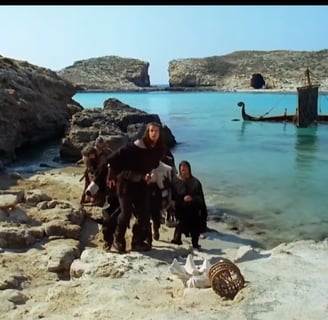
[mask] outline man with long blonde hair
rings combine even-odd
[[[126,252],[126,247],[125,234],[133,212],[136,217],[136,222],[132,229],[133,234],[132,241],[132,250],[141,251],[151,250],[151,245],[145,241],[147,237],[150,227],[149,201],[148,184],[151,180],[151,171],[159,165],[159,161],[163,157],[165,150],[161,124],[155,122],[151,122],[147,124],[143,137],[122,147],[109,156],[108,162],[109,168],[109,172],[107,180],[109,188],[116,183],[117,192],[120,204],[121,211],[118,217],[117,224],[114,235],[113,249],[121,253]]]

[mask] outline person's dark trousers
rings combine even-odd
[[[110,248],[113,242],[114,233],[117,225],[117,222],[118,216],[120,212],[120,206],[118,198],[115,196],[110,196],[112,197],[107,197],[107,202],[108,200],[109,205],[107,208],[102,210],[103,214],[103,223],[102,228],[103,238],[105,242],[107,247]]]
[[[159,231],[161,224],[161,212],[162,200],[161,191],[157,185],[158,184],[150,184],[149,187],[149,197],[150,199],[149,204],[150,212],[152,223],[154,239],[159,241]],[[150,228],[150,236],[148,236],[148,238],[153,236]]]
[[[200,233],[203,233],[209,231],[208,227],[207,226],[207,213],[201,212],[200,219]]]
[[[175,210],[176,220],[176,225],[174,231],[173,240],[172,238],[171,243],[177,244],[180,245],[182,244],[182,239],[181,241],[183,231],[184,229],[184,221],[181,208],[180,206],[177,206]]]
[[[147,236],[146,229],[150,223],[149,213],[147,209],[147,200],[148,202],[147,193],[147,186],[145,182],[132,182],[124,180],[120,182],[118,189],[118,195],[120,206],[121,211],[118,217],[117,226],[115,230],[114,239],[114,244],[122,249],[121,251],[125,250],[125,234],[130,222],[133,210],[137,220],[137,227],[134,228],[133,232],[133,236],[132,243],[139,243],[145,240]]]
[[[149,188],[145,182],[139,182],[134,187],[136,191],[132,193],[135,195],[133,200],[134,206],[134,212],[136,217],[136,221],[133,227],[132,232],[133,233],[132,238],[132,249],[138,246],[143,247],[147,246],[146,240],[147,240],[151,231],[151,224],[149,206],[149,200],[150,202],[149,193]],[[151,247],[151,242],[147,245]]]
[[[86,170],[85,169],[83,177],[80,180],[80,182],[83,178],[84,182],[84,186],[83,191],[81,195],[80,202],[80,204],[83,204],[85,202],[86,194],[85,195],[86,190],[89,185],[91,181],[89,180],[88,171]]]
[[[194,248],[198,248],[199,246],[200,229],[199,226],[194,226],[190,228],[190,233],[191,237],[192,245]]]
[[[177,225],[175,229],[174,236],[172,242],[178,244],[181,242],[181,235],[185,233],[185,236],[191,236],[192,244],[194,248],[199,248],[199,240],[200,232],[201,220],[199,212],[199,208],[193,203],[184,203],[183,205],[177,208],[176,213],[178,221]]]
[[[118,198],[120,206],[120,212],[117,218],[117,222],[114,234],[114,240],[113,244],[114,248],[121,252],[125,252],[126,248],[125,234],[127,229],[129,225],[132,214],[133,208],[132,196],[129,191],[130,182],[126,181],[127,180],[123,180],[118,183]]]
[[[182,244],[182,239],[181,241],[182,233],[182,225],[181,221],[178,221],[175,228],[173,238],[171,241],[172,243],[180,245]]]

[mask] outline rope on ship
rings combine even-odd
[[[264,117],[266,116],[279,105],[280,107],[282,104],[281,102],[285,99],[281,97],[281,98],[277,100],[274,106],[262,115],[259,117]]]

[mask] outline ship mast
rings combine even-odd
[[[307,85],[309,86],[313,85],[311,83],[310,75],[310,72],[308,68],[305,70],[305,74]]]

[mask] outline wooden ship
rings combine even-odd
[[[246,113],[245,107],[245,103],[241,101],[236,104],[241,108],[241,112],[243,120],[248,121],[278,122],[290,122],[294,123],[298,127],[306,127],[320,123],[328,123],[328,115],[324,115],[318,114],[318,106],[319,84],[312,84],[311,82],[309,69],[306,69],[305,73],[306,81],[305,85],[297,88],[298,101],[296,110],[295,114],[287,114],[287,110],[286,108],[284,114],[280,115],[270,116],[253,116]]]

